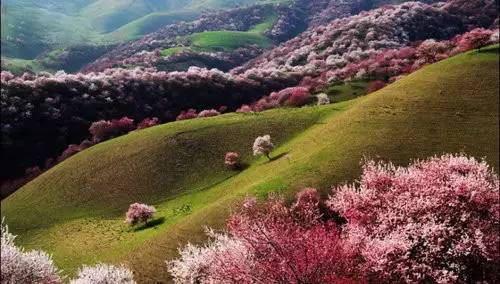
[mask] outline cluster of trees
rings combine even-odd
[[[391,82],[396,80],[402,76],[415,71],[426,65],[445,59],[458,53],[478,48],[494,43],[498,43],[498,29],[489,29],[477,28],[448,40],[437,41],[433,39],[429,39],[415,45],[406,46],[398,49],[389,49],[376,51],[366,59],[350,63],[344,67],[328,71],[319,76],[315,85],[320,86],[324,85],[326,80],[329,83],[356,79],[379,80],[387,82]]]
[[[445,155],[415,162],[406,168],[370,161],[366,163],[359,183],[335,187],[327,200],[322,200],[316,189],[308,188],[298,193],[295,202],[289,206],[281,197],[271,196],[266,202],[259,202],[254,198],[247,198],[239,212],[232,215],[227,224],[227,233],[216,233],[209,231],[210,241],[201,247],[189,244],[180,251],[180,258],[169,263],[169,269],[177,283],[428,283],[497,283],[500,257],[498,244],[500,240],[500,203],[499,180],[486,163],[464,156]]]
[[[444,4],[426,4],[418,2],[410,2],[392,6],[385,6],[349,17],[335,20],[325,25],[314,27],[309,29],[298,36],[242,66],[230,71],[234,74],[242,74],[259,77],[266,73],[275,72],[285,72],[296,76],[297,72],[302,77],[309,76],[316,77],[323,71],[341,68],[350,63],[365,59],[378,50],[401,48],[413,42],[420,41],[432,38],[438,40],[447,39],[477,27],[487,28],[495,24],[497,14],[495,0],[452,0]]]
[[[305,105],[311,101],[312,97],[308,87],[302,87],[292,87],[286,88],[278,92],[273,92],[269,95],[262,98],[256,101],[251,104],[245,104],[240,107],[237,111],[242,113],[249,112],[259,112],[264,110],[286,106],[295,107],[300,107]]]
[[[0,236],[1,244],[0,248],[1,252],[1,266],[0,275],[1,283],[32,283],[55,284],[62,284],[64,277],[61,276],[61,271],[56,268],[50,255],[42,251],[38,250],[26,251],[22,248],[16,246],[14,242],[15,236],[8,231],[8,227],[4,223],[2,219]],[[102,284],[109,283],[134,284],[136,283],[133,279],[133,274],[130,270],[123,266],[115,266],[104,264],[98,264],[94,267],[84,266],[79,270],[77,278],[70,280],[70,284],[81,284],[98,283]]]
[[[335,20],[327,25],[314,27],[241,68],[235,69],[230,73],[193,67],[184,72],[164,72],[149,68],[137,68],[130,70],[120,68],[108,69],[104,72],[68,74],[63,73],[14,76],[6,71],[1,74],[1,105],[2,125],[1,129],[3,154],[0,175],[2,181],[22,176],[26,170],[37,166],[43,169],[48,158],[56,158],[70,145],[81,145],[69,147],[67,155],[87,146],[88,130],[93,122],[102,120],[107,121],[126,116],[138,121],[154,117],[161,121],[198,117],[196,110],[217,110],[222,105],[226,106],[228,111],[259,111],[284,105],[301,106],[311,100],[310,93],[318,91],[332,80],[346,80],[360,75],[382,81],[394,80],[417,67],[451,55],[455,50],[460,51],[487,43],[486,37],[495,38],[491,30],[477,29],[458,38],[447,41],[425,41],[413,47],[408,44],[431,38],[447,39],[468,29],[493,25],[496,18],[496,7],[493,0],[451,0],[445,4],[433,5],[414,2],[372,10],[352,17]],[[237,25],[248,26],[246,18],[261,15],[260,8],[250,7],[249,14]],[[203,115],[214,115],[213,111],[205,111]],[[193,28],[185,28],[188,33]]]
[[[174,58],[163,58],[160,53],[161,50],[173,47],[189,45],[189,41],[185,36],[195,33],[210,31],[246,31],[256,25],[265,21],[274,11],[278,16],[278,21],[267,35],[272,39],[278,41],[287,39],[297,34],[294,28],[299,18],[295,9],[286,5],[276,5],[266,4],[232,9],[224,11],[216,11],[205,13],[196,20],[189,22],[182,22],[166,26],[155,32],[147,35],[138,40],[123,44],[85,67],[82,71],[89,72],[103,71],[108,68],[132,66],[156,66],[163,68],[170,63],[177,61],[188,56],[203,56],[207,62],[215,63],[227,69],[243,62],[260,54],[263,49],[248,48],[241,49],[231,52],[225,52],[203,53],[184,51]],[[212,68],[217,66],[209,66]]]
[[[88,137],[88,129],[94,121],[110,120],[126,116],[137,121],[155,117],[160,121],[172,121],[184,110],[191,108],[202,109],[218,109],[223,103],[230,110],[234,110],[243,104],[251,102],[271,90],[264,81],[273,80],[272,88],[279,89],[287,85],[287,81],[280,82],[280,77],[265,78],[261,81],[228,74],[217,70],[209,70],[191,67],[187,72],[158,72],[147,69],[110,69],[103,73],[73,74],[58,73],[54,75],[46,74],[15,76],[8,72],[1,72],[1,85],[2,147],[3,151],[1,176],[2,180],[22,175],[25,169],[35,166],[43,167],[47,159],[57,157],[69,144],[77,144]]]

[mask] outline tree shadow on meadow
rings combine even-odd
[[[165,221],[165,217],[159,217],[161,218],[157,218],[146,223],[141,226],[137,227],[133,229],[134,232],[141,231],[146,229],[151,228],[164,223]]]
[[[287,151],[272,157],[270,157],[270,162],[273,161],[277,160],[289,154],[289,151]]]

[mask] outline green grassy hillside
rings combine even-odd
[[[213,118],[175,122],[136,132],[95,146],[66,160],[2,201],[1,212],[13,232],[19,235],[18,243],[29,248],[40,248],[52,253],[57,264],[68,274],[73,274],[79,265],[101,261],[117,263],[124,262],[132,268],[139,282],[166,282],[168,278],[164,261],[176,257],[178,246],[188,241],[197,242],[204,240],[204,225],[221,227],[235,202],[249,194],[264,196],[273,191],[289,194],[306,186],[318,187],[325,195],[332,185],[352,180],[359,176],[361,158],[368,157],[391,160],[398,164],[407,164],[410,160],[448,152],[464,152],[485,159],[498,170],[499,126],[498,46],[485,52],[467,53],[424,68],[373,94],[326,106],[295,109],[278,109],[256,114],[229,114]],[[131,229],[122,222],[129,203],[137,201],[153,204],[159,209],[152,227]],[[270,133],[277,145],[272,161],[251,157],[251,145],[255,136]],[[241,172],[232,172],[223,167],[223,154],[227,151],[239,151],[249,166]]]
[[[240,6],[265,3],[287,2],[289,0],[75,0],[71,1],[59,0],[36,1],[32,0],[4,0],[1,6],[1,30],[2,56],[13,58],[27,59],[32,60],[45,51],[81,44],[103,44],[118,43],[141,37],[166,25],[181,21],[191,20],[198,16],[202,11],[209,9],[225,9]]]

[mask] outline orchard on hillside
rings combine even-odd
[[[295,202],[290,206],[281,198],[272,195],[267,202],[259,203],[253,198],[246,199],[240,211],[232,215],[227,224],[228,233],[208,232],[212,240],[202,246],[188,245],[180,250],[180,258],[169,262],[169,269],[177,283],[219,283],[226,282],[251,283],[499,283],[500,251],[498,245],[500,241],[500,201],[499,180],[486,163],[466,156],[445,155],[415,162],[407,167],[397,167],[390,163],[365,162],[359,184],[347,185],[333,188],[331,196],[324,203],[315,189],[309,188],[298,193]]]

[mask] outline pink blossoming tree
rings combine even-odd
[[[125,222],[131,225],[134,225],[140,222],[143,222],[147,224],[147,221],[153,217],[154,213],[156,213],[156,209],[152,206],[149,206],[145,204],[138,203],[134,203],[132,204],[131,204],[126,214],[126,218]]]
[[[241,166],[240,161],[240,156],[238,153],[234,152],[227,152],[225,155],[225,165],[231,169],[237,169]]]
[[[240,212],[232,215],[228,222],[228,233],[210,233],[211,241],[204,246],[198,247],[190,245],[180,250],[181,257],[169,263],[169,269],[175,280],[182,283],[428,283],[497,283],[499,269],[500,213],[499,180],[486,163],[464,156],[445,155],[416,162],[405,168],[383,163],[367,162],[359,184],[339,186],[333,189],[332,194],[323,205],[315,189],[306,189],[297,194],[296,201],[289,206],[280,198],[274,196],[264,203],[259,203],[253,198],[246,199]]]

